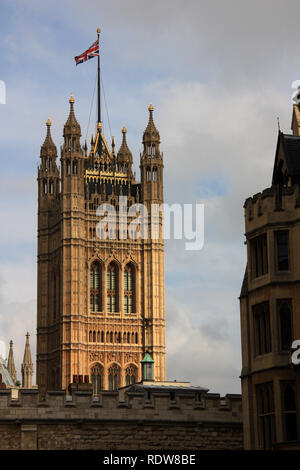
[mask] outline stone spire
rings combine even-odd
[[[14,382],[16,382],[17,378],[15,365],[14,361],[13,346],[13,342],[11,339],[10,343],[9,354],[8,356],[7,369]]]
[[[70,110],[69,115],[66,122],[64,126],[63,135],[66,139],[67,136],[76,136],[80,137],[81,135],[81,129],[79,124],[75,116],[74,109],[74,104],[75,100],[72,94],[71,93],[69,100],[70,106]]]
[[[46,137],[43,144],[42,143],[40,155],[41,157],[45,156],[49,157],[53,156],[56,157],[57,155],[57,150],[55,145],[52,139],[50,128],[52,123],[51,122],[50,118],[48,117],[47,122],[46,120],[47,132]]]
[[[30,335],[27,331],[26,337],[26,341],[24,354],[23,361],[21,368],[22,376],[22,388],[31,388],[32,386],[33,365],[31,357],[31,353],[29,339]]]
[[[121,146],[117,154],[117,158],[118,168],[121,169],[127,169],[127,168],[131,169],[133,158],[132,159],[132,154],[127,144],[126,137],[127,130],[125,126],[123,126],[122,131],[123,137]]]
[[[143,137],[143,143],[146,144],[159,144],[160,142],[160,135],[154,123],[153,118],[153,114],[154,108],[152,104],[151,102],[148,108],[149,112],[149,119],[148,124],[144,132]]]

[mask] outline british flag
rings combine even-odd
[[[97,38],[97,41],[90,46],[90,48],[80,55],[75,57],[76,66],[79,64],[84,62],[90,59],[99,55],[99,41]]]

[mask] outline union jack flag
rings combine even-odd
[[[76,66],[79,64],[84,62],[90,59],[99,55],[99,40],[97,39],[90,47],[90,48],[80,55],[75,57]]]

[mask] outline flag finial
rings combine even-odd
[[[97,33],[100,34],[101,30],[99,26],[97,29]]]

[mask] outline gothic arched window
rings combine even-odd
[[[100,263],[96,262],[95,262],[91,265],[90,270],[90,312],[95,313],[100,312],[102,308],[101,301],[101,268]]]
[[[135,312],[135,274],[133,265],[130,263],[125,266],[124,273],[124,312],[127,313],[131,313]]]
[[[156,148],[154,144],[152,146],[152,156],[155,156],[156,152]]]
[[[103,367],[99,364],[98,363],[94,365],[91,370],[91,380],[93,387],[93,395],[99,395],[100,392],[103,387]]]
[[[157,167],[154,167],[153,170],[153,181],[157,181],[157,175],[158,175],[157,171]]]
[[[112,364],[110,368],[108,370],[108,380],[109,390],[117,390],[119,386],[120,373],[120,369],[118,365],[116,364]]]
[[[117,312],[118,310],[118,269],[115,263],[111,263],[108,267],[107,272],[107,312],[112,313]]]
[[[147,182],[151,181],[151,169],[152,168],[148,167],[146,169],[146,180]]]
[[[137,370],[135,366],[131,364],[126,368],[125,374],[126,376],[126,385],[128,385],[133,384],[137,382]]]
[[[74,160],[73,163],[73,174],[77,174],[78,172],[78,165],[77,160]]]

